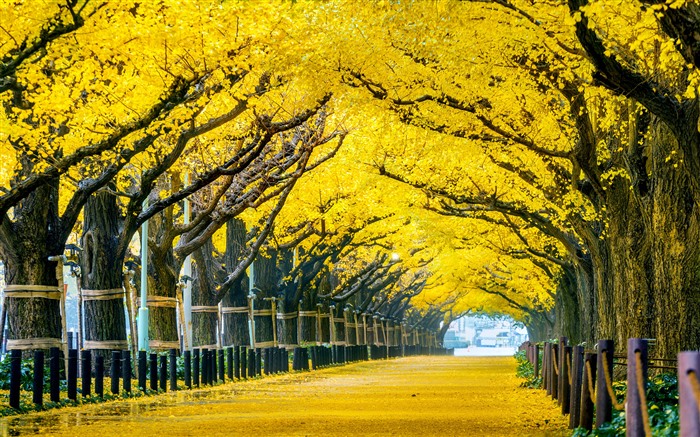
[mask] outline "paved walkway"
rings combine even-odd
[[[213,436],[234,435],[244,437],[276,435],[366,435],[553,436],[566,435],[565,421],[552,401],[541,391],[522,389],[514,375],[515,361],[509,357],[411,357],[393,360],[359,363],[317,371],[285,375],[219,386],[211,390],[173,393],[135,401],[123,401],[33,414],[0,422],[0,435],[127,436]]]

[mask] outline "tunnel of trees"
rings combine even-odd
[[[479,0],[415,2],[329,0],[322,2],[109,2],[68,0],[36,3],[7,2],[0,6],[0,154],[0,252],[6,278],[2,324],[8,328],[8,348],[28,350],[61,346],[64,328],[62,256],[72,246],[80,278],[83,347],[102,351],[127,347],[140,297],[140,270],[146,269],[150,348],[280,345],[440,342],[451,321],[471,312],[507,314],[524,323],[533,341],[564,335],[576,343],[599,339],[656,338],[657,355],[670,357],[680,350],[700,348],[700,243],[700,152],[698,89],[700,52],[697,36],[700,6],[691,1],[563,1]],[[184,291],[192,295],[192,339],[183,339]]]

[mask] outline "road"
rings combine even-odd
[[[310,372],[296,373],[222,385],[206,390],[185,391],[130,401],[121,401],[56,410],[5,419],[0,422],[0,435],[22,436],[30,435],[83,436],[199,436],[338,435],[545,436],[565,435],[566,422],[552,401],[541,391],[518,388],[520,381],[514,376],[515,362],[512,357],[410,357],[399,359],[358,363]]]

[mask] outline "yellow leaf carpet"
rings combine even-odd
[[[187,436],[350,435],[558,436],[566,435],[566,419],[560,414],[555,402],[546,397],[543,391],[518,388],[520,381],[514,376],[515,362],[512,357],[411,357],[385,361],[363,362],[311,372],[297,373],[221,385],[209,390],[184,391],[141,399],[57,410],[4,419],[0,425],[1,435],[130,436]]]

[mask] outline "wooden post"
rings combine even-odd
[[[647,339],[629,338],[627,348],[627,399],[625,411],[626,417],[627,437],[645,437],[644,420],[642,410],[647,408],[647,404],[641,405],[640,393],[637,381],[637,374],[641,371],[643,384],[642,390],[646,390],[646,385],[648,369],[648,346]],[[641,370],[637,366],[636,354],[641,353]]]
[[[43,404],[43,394],[44,372],[44,352],[40,350],[34,352],[34,363],[33,386],[33,403],[39,408],[41,408]]]
[[[564,402],[563,396],[564,382],[568,376],[566,372],[565,364],[566,358],[566,351],[565,349],[568,343],[568,338],[563,336],[559,338],[557,361],[557,365],[559,372],[557,375],[557,392],[556,397],[558,400],[558,405],[563,406]]]
[[[584,346],[574,346],[572,349],[572,364],[571,373],[572,379],[571,383],[569,409],[570,416],[569,425],[569,429],[574,429],[579,426],[581,409],[580,410],[581,401],[583,366],[583,362]]]
[[[185,350],[183,355],[184,357],[184,376],[185,382],[184,380],[185,385],[188,389],[192,389],[192,375],[191,370],[192,362],[191,351]]]
[[[122,367],[123,388],[126,393],[131,393],[132,387],[132,371],[131,352],[128,350],[122,350],[121,353],[122,362],[121,369]]]
[[[537,344],[532,345],[533,350],[533,354],[534,358],[533,363],[533,374],[536,378],[540,373],[539,364],[540,364],[539,359],[539,345]]]
[[[679,396],[680,432],[680,437],[695,437],[700,435],[700,414],[698,410],[698,404],[700,400],[696,398],[693,389],[690,378],[700,379],[700,352],[694,351],[687,351],[678,353],[678,374]]]
[[[81,368],[82,378],[82,395],[83,397],[91,395],[91,375],[92,367],[91,352],[92,351],[88,350],[81,351],[82,364]]]
[[[555,368],[555,362],[558,367],[560,345],[556,344],[552,344],[551,348],[551,354],[550,379],[552,387],[551,390],[551,395],[553,399],[558,399],[559,395],[558,389],[559,391],[558,379],[561,369]],[[556,371],[559,370],[559,373]]]
[[[67,395],[69,399],[73,400],[77,400],[77,363],[78,353],[77,349],[69,349],[68,363],[67,378]]]
[[[591,388],[595,386],[596,376],[597,355],[593,353],[585,353],[583,364],[581,399],[580,406],[579,423],[576,425],[588,430],[592,430],[594,411],[594,404],[591,398]],[[589,380],[586,364],[591,370],[590,378]]]
[[[603,424],[612,420],[612,402],[606,387],[605,376],[603,366],[607,367],[610,376],[612,379],[613,371],[614,344],[613,340],[598,340],[598,349],[597,364],[598,372],[596,390],[596,428],[600,428]]]
[[[572,346],[564,346],[561,354],[560,369],[562,376],[560,379],[561,382],[559,386],[559,399],[562,409],[562,414],[566,415],[570,413],[570,399],[571,383],[573,383],[573,376],[571,370],[571,362]],[[569,379],[570,375],[572,379]]]
[[[241,346],[240,351],[240,369],[241,375],[240,375],[242,379],[247,379],[247,372],[248,368],[247,361],[247,355],[248,357],[247,349],[245,346]]]
[[[549,377],[550,377],[550,370],[549,372],[551,349],[551,343],[545,341],[545,346],[544,350],[542,371],[543,387],[546,391],[546,395],[551,395],[551,385]]]

